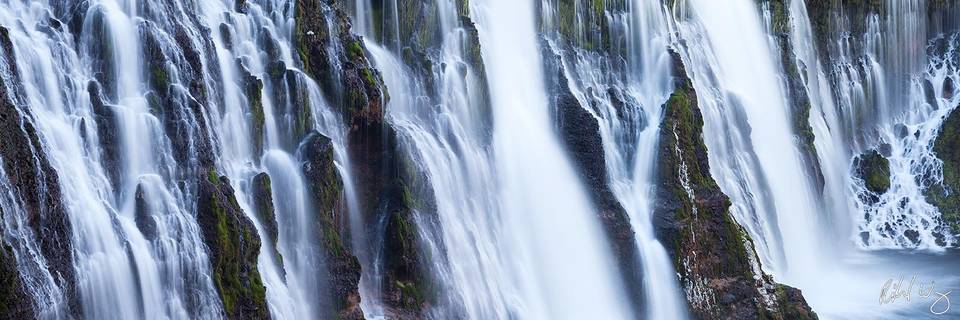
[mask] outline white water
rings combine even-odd
[[[624,294],[616,279],[616,273],[592,209],[555,136],[546,109],[547,104],[534,23],[533,4],[502,0],[471,2],[480,35],[484,60],[487,67],[493,107],[494,134],[493,149],[499,182],[505,232],[501,251],[507,249],[514,281],[519,285],[520,297],[525,303],[524,316],[549,318],[576,318],[594,317],[611,319],[628,317],[629,309],[625,303]]]
[[[616,80],[602,68],[609,61],[587,54],[562,60],[574,95],[600,122],[611,188],[629,214],[642,260],[648,318],[669,319],[686,317],[670,258],[654,235],[650,219],[660,106],[671,91],[667,42],[681,52],[699,95],[713,176],[733,202],[732,211],[752,236],[763,265],[777,280],[800,287],[815,309],[827,318],[885,317],[892,306],[869,314],[882,281],[912,269],[952,284],[955,272],[942,256],[902,256],[860,249],[918,249],[941,252],[956,239],[938,243],[939,213],[922,198],[923,187],[937,182],[940,166],[930,148],[942,121],[957,106],[960,95],[943,92],[946,79],[959,80],[955,67],[925,53],[928,35],[920,0],[886,2],[893,9],[884,16],[869,16],[865,57],[846,50],[833,66],[817,54],[803,1],[791,1],[792,40],[812,103],[811,122],[826,184],[822,194],[813,191],[796,145],[776,53],[754,0],[681,0],[667,11],[655,1],[633,0],[625,15],[603,17],[624,28],[627,76]],[[176,29],[181,26],[202,59],[202,82],[208,92],[204,113],[188,115],[190,130],[210,132],[218,171],[230,178],[242,208],[255,223],[263,245],[258,263],[272,316],[281,319],[316,318],[325,313],[323,263],[306,181],[301,172],[290,113],[307,98],[314,128],[333,140],[337,165],[343,176],[354,252],[363,264],[362,307],[369,318],[382,317],[377,234],[364,230],[357,213],[362,211],[353,193],[343,125],[314,82],[298,72],[292,48],[290,1],[249,1],[244,15],[234,10],[234,1],[170,2],[95,0],[78,38],[48,26],[49,8],[40,2],[10,1],[0,4],[0,24],[10,29],[24,94],[22,107],[30,111],[51,165],[56,169],[73,234],[74,262],[83,316],[90,318],[220,318],[222,311],[193,215],[194,191],[182,181],[195,173],[197,159],[177,159],[162,122],[150,107],[149,77],[142,44],[148,34],[159,39],[175,91],[189,100]],[[533,4],[504,0],[473,0],[471,10],[478,24],[492,99],[493,124],[484,115],[480,74],[465,63],[465,35],[453,0],[436,0],[443,38],[430,79],[439,93],[430,97],[425,83],[399,59],[398,23],[379,25],[381,39],[376,38],[373,3],[396,18],[397,2],[357,0],[355,32],[369,36],[366,44],[392,95],[386,118],[399,133],[402,147],[428,185],[437,212],[414,212],[443,299],[429,311],[434,318],[619,319],[633,316],[589,200],[550,122]],[[66,296],[48,269],[5,172],[0,169],[0,202],[5,242],[13,246],[19,268],[42,318],[65,318]],[[893,186],[874,205],[863,202],[863,183],[849,174],[852,157],[882,144],[889,144]],[[86,90],[87,80],[105,77],[108,109],[118,114],[119,181],[112,181],[96,127],[110,125],[97,119]],[[271,175],[280,239],[271,239],[252,207],[251,178],[262,171]],[[264,135],[255,138],[240,64],[263,82]],[[614,84],[639,105],[632,121],[620,122],[608,98],[593,106],[590,90]],[[293,71],[301,92],[288,92],[286,102],[271,99],[288,85],[267,80],[269,69],[276,59]],[[137,226],[139,204],[157,227],[155,238]],[[98,76],[92,62],[105,55],[117,72]],[[930,82],[936,100],[927,101],[923,82]],[[200,37],[208,28],[212,44],[208,53]],[[277,240],[283,264],[274,256],[270,240]],[[831,71],[846,85],[834,87]],[[15,82],[4,74],[8,93]],[[265,150],[256,150],[253,142],[260,138]],[[919,241],[906,236],[907,231],[917,231]],[[934,181],[916,179],[931,172]],[[103,17],[103,31],[92,19]]]
[[[228,10],[229,3],[210,3],[204,8],[209,20],[229,23],[233,50],[226,50],[223,32],[215,32],[221,76],[226,84],[225,114],[216,116],[221,120],[215,132],[225,147],[219,157],[220,163],[237,193],[238,200],[250,219],[254,221],[263,244],[258,261],[258,266],[267,289],[267,298],[272,316],[281,319],[317,318],[329,311],[321,309],[329,304],[327,300],[327,276],[317,226],[317,215],[301,167],[301,159],[297,158],[297,138],[292,131],[292,107],[307,107],[314,121],[311,127],[333,140],[335,160],[341,173],[349,172],[348,159],[345,154],[344,127],[324,101],[316,83],[295,69],[290,31],[293,11],[275,11],[286,3],[271,3],[266,8],[251,2],[247,4],[247,15]],[[264,148],[262,154],[256,154],[249,140],[250,105],[243,91],[243,81],[234,59],[241,59],[252,74],[263,80]],[[252,207],[251,179],[259,172],[266,172],[271,178],[271,187],[279,238],[271,239],[264,226],[268,221],[261,221]],[[295,75],[297,87],[292,87],[286,82],[267,81],[267,67],[278,58]],[[343,174],[349,212],[358,212],[356,201],[352,196],[352,184],[348,175]],[[269,56],[261,45],[262,37],[268,37],[278,49],[280,56]],[[276,103],[270,98],[280,90],[286,91],[287,100]],[[270,243],[275,240],[282,261],[276,258]],[[224,12],[229,12],[229,20],[224,21]]]
[[[643,275],[646,317],[654,319],[678,319],[686,317],[686,303],[679,293],[676,275],[672,260],[656,237],[652,221],[656,175],[655,167],[662,115],[662,106],[672,92],[671,61],[667,51],[669,43],[665,8],[653,1],[630,1],[625,12],[610,13],[612,39],[623,35],[626,64],[622,74],[609,72],[618,61],[586,50],[562,47],[563,39],[551,39],[550,50],[561,57],[565,78],[569,80],[570,90],[585,110],[599,122],[610,187],[630,218],[631,226],[635,233]],[[546,0],[542,3],[545,27],[557,29],[554,21],[548,19],[559,16],[553,8],[556,4]],[[611,96],[596,93],[605,91],[611,87],[621,89],[623,110],[618,110]],[[581,16],[594,9],[577,8],[577,15]]]

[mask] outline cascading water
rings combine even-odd
[[[18,69],[21,74],[25,102],[32,113],[53,167],[59,172],[70,172],[59,177],[73,232],[74,262],[84,314],[93,317],[163,318],[195,315],[213,317],[219,313],[216,293],[210,280],[206,254],[198,235],[196,223],[188,213],[187,190],[178,190],[173,179],[178,169],[156,118],[145,112],[146,102],[141,84],[137,30],[156,32],[143,26],[143,20],[131,17],[138,7],[108,1],[91,7],[84,29],[105,32],[76,39],[64,29],[50,29],[49,33],[17,27],[10,29]],[[92,130],[97,106],[116,116],[117,134],[123,142],[117,148],[123,159],[116,186],[112,185],[102,161],[106,157],[95,146],[99,136]],[[103,87],[111,104],[92,106],[87,91],[85,82],[92,74],[83,67],[100,60],[98,56],[124,57],[103,63],[116,72],[99,75],[110,84]],[[16,2],[3,5],[4,26],[17,26],[21,20],[35,26],[50,19],[48,11],[32,9],[30,4]],[[150,233],[139,230],[145,213],[153,228]],[[96,44],[105,44],[106,51],[100,51]]]
[[[773,280],[796,286],[821,318],[914,317],[921,301],[875,308],[877,291],[886,279],[908,271],[936,278],[939,290],[956,284],[956,214],[951,209],[957,159],[949,151],[960,93],[959,5],[930,0],[895,0],[834,4],[797,0],[568,1],[446,0],[12,1],[0,5],[0,139],[0,181],[0,294],[0,308],[27,301],[1,317],[124,319],[317,318],[610,319],[682,319],[731,310],[747,316],[777,315],[799,294]],[[597,139],[570,139],[570,105],[584,116]],[[722,256],[681,237],[670,237],[670,228],[694,233],[693,242],[722,242]],[[601,164],[587,168],[583,152],[601,154]],[[706,167],[713,179],[691,179],[690,170]],[[678,175],[682,189],[663,190],[671,174]],[[677,105],[675,99],[696,92],[695,104]],[[665,122],[682,111],[689,123]],[[690,269],[690,261],[724,270]],[[619,211],[627,222],[610,227]],[[750,270],[741,274],[722,273],[743,266]],[[703,120],[690,132],[676,129]],[[679,165],[663,158],[676,153]],[[732,310],[745,300],[749,310]]]
[[[810,186],[795,145],[785,98],[779,85],[777,72],[757,8],[749,1],[720,4],[715,2],[694,0],[688,2],[695,22],[680,22],[678,27],[682,38],[690,42],[686,58],[694,74],[693,81],[698,90],[705,117],[705,140],[712,153],[710,158],[714,176],[726,193],[734,199],[734,213],[756,237],[760,250],[768,252],[765,266],[788,276],[790,270],[805,270],[811,268],[821,250],[811,235],[816,235],[819,206]],[[718,43],[739,43],[739,46],[710,45]]]
[[[581,318],[585,317],[626,318],[629,312],[622,289],[615,280],[615,269],[602,242],[601,231],[595,223],[589,203],[553,134],[546,108],[547,103],[535,31],[533,5],[500,0],[471,3],[477,20],[481,43],[490,81],[494,128],[493,148],[505,228],[506,243],[513,261],[508,262],[514,274],[510,279],[519,282],[520,298],[527,302],[526,311],[549,318]]]
[[[569,89],[586,111],[598,121],[611,189],[628,214],[634,231],[644,272],[643,282],[646,299],[646,316],[652,318],[676,319],[685,317],[686,307],[678,293],[675,272],[670,259],[662,244],[657,240],[653,225],[656,150],[660,134],[659,130],[663,104],[672,91],[668,49],[669,39],[664,7],[652,1],[630,1],[623,13],[616,13],[609,21],[616,26],[612,38],[624,37],[625,64],[623,76],[608,73],[619,61],[582,49],[572,49],[570,54],[563,54],[562,39],[554,38],[550,40],[550,50],[561,57],[563,77],[570,80]],[[557,17],[556,4],[546,0],[543,4],[546,28],[558,28],[550,18]],[[607,90],[618,90],[619,95],[596,94]],[[576,8],[578,18],[590,9]]]

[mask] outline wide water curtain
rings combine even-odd
[[[878,287],[903,275],[944,293],[960,283],[955,250],[960,232],[960,115],[960,2],[932,0],[821,1],[817,0],[108,0],[8,0],[0,8],[0,319],[908,319],[932,317],[928,297],[889,298],[877,306]]]

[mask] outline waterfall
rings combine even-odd
[[[945,292],[957,284],[960,169],[960,119],[960,4],[936,0],[832,1],[798,0],[201,0],[7,0],[0,9],[0,318],[83,319],[578,319],[805,318],[815,313],[827,319],[928,317],[926,298],[876,305],[884,280],[914,274]]]
[[[695,22],[680,26],[681,35],[687,40],[696,39],[699,43],[691,45],[687,53],[705,115],[705,140],[712,153],[710,158],[714,176],[725,192],[733,198],[735,214],[755,236],[759,249],[770,253],[765,265],[788,276],[789,270],[804,270],[813,267],[820,250],[816,240],[818,216],[814,214],[820,211],[795,145],[784,94],[778,83],[778,75],[757,7],[746,0],[722,5],[709,1],[689,1]],[[738,47],[710,44],[740,42]]]
[[[500,0],[494,0],[472,4],[477,17],[484,57],[489,73],[494,121],[493,146],[504,216],[506,243],[511,251],[511,269],[519,273],[511,280],[518,281],[521,297],[529,302],[528,311],[551,318],[559,317],[580,318],[594,316],[605,318],[624,318],[629,309],[624,305],[622,290],[612,277],[614,268],[600,240],[600,230],[592,220],[592,210],[552,132],[546,109],[547,101],[539,64],[540,56],[536,39],[532,4],[518,4]],[[590,305],[594,310],[583,309]]]
[[[623,37],[624,57],[610,57],[580,48],[565,47],[561,35],[549,37],[549,50],[560,57],[563,81],[568,81],[569,89],[584,110],[598,123],[609,181],[605,181],[629,217],[639,251],[640,264],[644,272],[643,278],[647,317],[674,319],[686,317],[686,306],[679,294],[674,268],[666,250],[656,237],[653,222],[656,182],[656,152],[660,136],[660,121],[662,117],[662,106],[672,91],[670,68],[668,23],[665,6],[649,1],[629,1],[623,13],[611,10],[612,38]],[[555,18],[560,15],[557,3],[545,0],[542,4],[545,27],[557,29]],[[589,9],[577,7],[577,16],[588,14]],[[617,90],[615,94],[597,94],[608,90]],[[625,59],[626,65],[621,68],[619,58]]]

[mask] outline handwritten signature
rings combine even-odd
[[[880,305],[897,303],[901,301],[906,302],[910,302],[915,291],[918,298],[933,301],[928,310],[933,314],[938,315],[946,314],[951,308],[949,296],[952,291],[941,292],[936,290],[935,281],[931,280],[928,282],[918,281],[918,275],[913,275],[906,284],[903,275],[899,275],[896,281],[892,278],[887,280],[883,286],[880,294],[879,301]],[[917,288],[914,292],[915,287]]]

